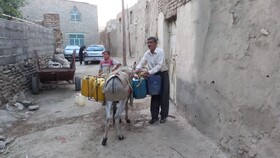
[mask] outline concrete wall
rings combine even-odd
[[[23,17],[28,20],[35,21],[43,21],[43,15],[47,13],[55,13],[59,14],[60,18],[60,27],[62,31],[63,37],[63,45],[64,47],[69,44],[70,40],[69,39],[69,34],[74,33],[79,33],[84,35],[85,39],[85,45],[87,46],[91,44],[95,44],[99,42],[98,23],[97,6],[86,3],[64,0],[27,0],[27,4],[25,7],[21,8]],[[70,13],[75,5],[80,12],[82,21],[78,22],[72,21],[70,19]]]
[[[108,35],[107,44],[107,48],[110,49],[111,52],[113,56],[123,56],[123,52],[122,45],[123,47],[122,38],[122,30],[121,17],[117,17],[119,18],[111,20],[107,23],[107,37]]]
[[[176,94],[176,105],[181,113],[185,116],[192,125],[219,145],[221,149],[229,154],[229,157],[246,158],[278,158],[280,149],[280,99],[279,81],[280,75],[279,67],[280,63],[279,53],[280,41],[279,24],[280,2],[276,0],[263,1],[259,0],[196,0],[183,2],[178,0],[178,5],[174,8],[174,1],[156,0],[149,1],[138,1],[137,5],[130,9],[137,14],[135,18],[136,25],[132,26],[133,30],[132,35],[133,48],[136,52],[137,61],[147,49],[144,43],[146,36],[155,35],[159,36],[159,46],[165,50],[168,64],[170,69],[175,72],[176,87],[172,87]],[[170,26],[174,27],[174,20],[176,25],[175,54],[170,54]],[[118,41],[122,36],[116,36],[114,41]]]
[[[31,74],[34,73],[34,61],[33,50],[37,50],[39,55],[42,57],[42,61],[52,56],[54,49],[54,35],[52,29],[45,28],[39,25],[31,24],[0,19],[0,86],[0,105],[8,100],[14,94],[29,89],[31,84]]]

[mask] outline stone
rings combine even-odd
[[[10,123],[8,123],[6,124],[5,125],[6,128],[11,128],[12,126],[12,124]]]
[[[253,158],[257,157],[258,154],[257,153],[255,150],[250,150],[248,154],[249,156],[249,157]]]
[[[15,108],[13,107],[8,103],[5,105],[7,111],[11,112],[15,111]]]
[[[14,95],[12,100],[15,101],[19,100],[18,99],[18,95]]]
[[[0,135],[0,141],[6,141],[7,138],[3,135]]]
[[[15,137],[10,137],[12,138],[7,138],[5,142],[6,145],[8,145],[12,143],[15,139]]]
[[[268,30],[267,30],[263,28],[263,30],[262,28],[260,32],[262,33],[262,35],[268,36],[269,34]]]
[[[22,93],[16,93],[18,94],[14,95],[12,100],[16,102],[23,102],[21,101],[25,100],[25,95]]]
[[[258,140],[254,139],[251,140],[252,144],[257,144],[258,142]]]
[[[3,74],[7,74],[11,72],[11,70],[7,70],[2,72]]]
[[[24,93],[22,92],[21,91],[18,95],[18,100],[16,101],[21,102],[24,100],[26,100],[26,97]]]
[[[6,142],[2,141],[0,141],[0,149],[4,149],[6,146]]]
[[[33,111],[38,110],[40,109],[39,105],[31,105],[33,106],[29,106],[28,109],[29,111]]]
[[[138,128],[140,127],[143,127],[144,122],[143,124],[143,122],[139,122],[133,125]]]
[[[30,107],[28,106],[33,105],[33,102],[29,100],[23,100],[22,103],[25,107]]]
[[[20,111],[24,109],[24,105],[20,103],[16,102],[18,103],[14,104],[15,108],[16,106],[19,111]]]

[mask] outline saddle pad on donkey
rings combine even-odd
[[[131,92],[131,88],[129,80],[129,74],[128,74],[121,71],[114,73],[110,74],[110,75],[106,81],[104,88],[103,86],[103,91],[105,94],[105,96],[106,100],[111,101],[119,101],[125,99]]]

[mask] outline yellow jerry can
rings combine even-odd
[[[105,79],[103,78],[98,78],[94,81],[93,86],[93,96],[96,101],[105,101],[105,96],[103,92],[103,87],[105,84]]]
[[[96,79],[96,77],[94,76],[86,76],[82,78],[82,83],[81,94],[84,96],[89,97],[93,97],[94,95],[93,89],[93,85]]]

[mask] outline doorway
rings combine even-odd
[[[176,71],[176,59],[177,55],[176,44],[176,37],[177,33],[176,24],[176,20],[172,20],[171,22],[170,20],[168,25],[169,31],[169,66],[170,86],[170,99],[174,102],[175,106],[177,104],[176,97],[176,78],[177,80]]]

